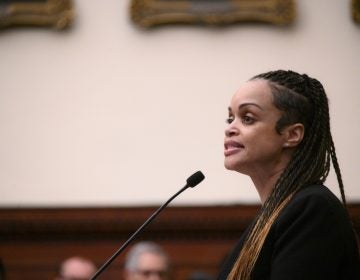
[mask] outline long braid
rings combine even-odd
[[[328,103],[325,92],[320,82],[313,78],[290,71],[277,70],[258,75],[251,79],[263,79],[267,80],[272,91],[274,99],[274,105],[283,112],[283,116],[278,122],[276,126],[278,133],[287,125],[299,122],[303,124],[305,128],[304,138],[295,151],[290,162],[276,183],[272,192],[264,204],[246,239],[242,250],[229,275],[227,280],[249,280],[254,267],[269,230],[281,211],[288,203],[296,192],[310,184],[323,183],[329,174],[331,159],[337,176],[343,203],[346,207],[345,193],[340,170],[330,129],[330,123]]]
[[[336,174],[339,185],[340,192],[343,204],[346,206],[346,200],[344,188],[343,182],[340,169],[338,162],[337,157],[335,150],[335,146],[334,145],[332,137],[331,140],[331,147],[330,152],[334,169]]]

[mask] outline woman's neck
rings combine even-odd
[[[251,178],[259,194],[261,202],[261,204],[264,204],[267,199],[270,195],[275,186],[275,185],[283,170],[278,171],[278,172],[268,176],[255,176],[257,177],[252,176]]]

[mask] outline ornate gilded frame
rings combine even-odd
[[[296,14],[296,9],[294,0],[132,0],[130,9],[131,19],[135,24],[145,28],[166,24],[194,24],[217,25],[227,25],[239,22],[261,22],[282,25],[288,25],[294,21]]]
[[[59,29],[63,29],[69,27],[73,20],[74,14],[72,0],[51,0],[36,1],[26,0],[28,1],[15,0],[11,1],[6,1],[2,4],[0,4],[0,28],[4,28],[16,26],[29,26],[52,27]]]
[[[352,0],[352,15],[353,19],[355,22],[360,23],[360,0]]]

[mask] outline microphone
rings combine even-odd
[[[204,180],[205,177],[201,171],[197,171],[189,177],[186,181],[186,185],[171,197],[148,218],[130,237],[114,254],[110,257],[90,279],[91,280],[95,280],[114,260],[119,254],[125,250],[125,249],[130,243],[159,213],[175,198],[181,193],[190,187],[192,188],[194,187]]]

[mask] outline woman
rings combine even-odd
[[[297,279],[302,280],[323,279],[360,280],[359,252],[355,235],[346,208],[345,194],[340,171],[330,130],[328,102],[323,86],[315,79],[290,71],[279,70],[257,75],[241,87],[232,98],[229,110],[228,126],[225,132],[225,168],[250,176],[259,194],[262,205],[262,209],[255,220],[242,237],[223,267],[218,279],[262,280],[267,279],[286,280]],[[343,205],[323,184],[329,172],[331,160],[332,161],[339,185]]]

